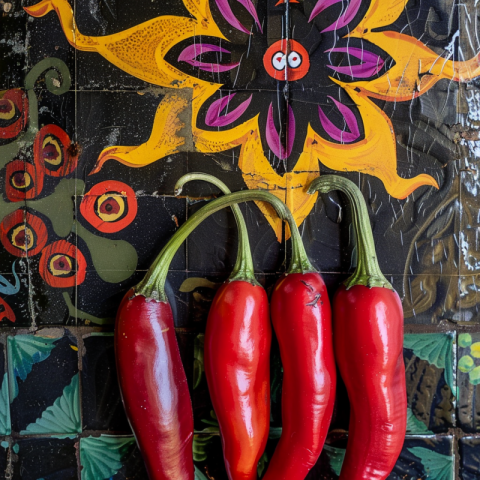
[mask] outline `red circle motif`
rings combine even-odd
[[[85,258],[79,249],[74,245],[64,240],[60,240],[52,243],[43,249],[39,264],[39,272],[44,281],[50,286],[57,288],[66,288],[81,284],[85,280],[86,270],[86,262]]]
[[[80,211],[83,217],[93,226],[98,230],[104,233],[115,233],[125,228],[133,221],[136,216],[138,208],[136,195],[132,188],[124,183],[118,181],[108,180],[97,184],[85,195],[80,205]]]
[[[0,224],[0,239],[3,245],[8,252],[18,257],[35,256],[43,249],[46,244],[48,237],[47,229],[43,221],[38,216],[31,214],[23,209],[18,209],[5,217]]]
[[[62,177],[67,175],[74,171],[78,163],[78,151],[75,155],[71,155],[72,148],[70,150],[71,141],[67,133],[61,128],[56,125],[50,124],[43,127],[37,134],[34,141],[34,158],[36,164],[40,163],[44,168],[47,175],[55,177]]]

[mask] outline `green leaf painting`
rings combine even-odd
[[[0,435],[10,435],[11,431],[10,413],[8,393],[8,375],[9,374],[5,373],[3,379],[0,391]]]
[[[433,434],[433,432],[429,430],[425,424],[415,416],[410,407],[407,407],[407,431],[406,429],[407,434]]]
[[[117,474],[122,467],[122,461],[131,450],[135,443],[135,437],[119,437],[104,435],[98,437],[88,437],[80,439],[80,461],[82,466],[81,477],[82,480],[106,480]]]
[[[344,459],[346,451],[345,449],[334,447],[328,445],[324,445],[324,449],[329,459],[330,466],[334,473],[338,476],[340,476],[340,473]]]
[[[404,348],[412,350],[416,356],[432,364],[441,369],[445,369],[445,381],[454,393],[453,376],[453,345],[454,337],[453,333],[439,333],[437,334],[407,334],[404,338]]]
[[[79,402],[79,375],[76,374],[69,385],[64,388],[62,396],[56,399],[53,405],[47,408],[36,422],[29,424],[26,429],[20,434],[36,434],[53,433],[58,434],[81,433],[80,407]]]
[[[202,462],[207,460],[208,454],[207,455],[209,445],[214,437],[210,435],[201,435],[195,434],[193,441],[193,457],[194,461],[198,462]]]
[[[407,448],[410,453],[419,458],[423,466],[428,479],[431,480],[453,480],[454,476],[453,472],[454,458],[451,454],[450,456],[440,454],[432,450],[420,447]]]
[[[9,376],[9,384],[10,404],[18,395],[18,387],[17,378],[18,376],[23,382],[31,371],[34,364],[42,361],[48,358],[51,352],[55,347],[55,343],[60,338],[50,338],[31,335],[19,335],[8,337],[8,343],[7,350],[8,354]]]

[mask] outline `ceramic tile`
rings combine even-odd
[[[19,479],[36,480],[39,478],[46,478],[70,480],[75,480],[78,478],[77,473],[77,469],[76,447],[75,438],[67,437],[61,438],[57,437],[51,438],[40,438],[22,439],[14,442],[11,448],[11,454],[14,460],[13,467],[13,480]]]
[[[408,413],[409,424],[408,432],[412,434],[445,433],[455,424],[455,396],[456,392],[455,379],[455,352],[454,348],[455,336],[454,332],[446,333],[418,334],[406,334],[404,340],[404,355],[406,374]]]
[[[440,275],[442,274],[422,275],[408,275],[399,280],[398,285],[398,290],[402,298],[405,319],[405,323],[420,324],[434,324],[444,321],[451,321],[452,325],[459,321],[462,321],[463,315],[461,307],[461,301],[459,287],[461,280],[457,275]]]
[[[122,180],[137,192],[149,194],[173,194],[173,187],[178,177],[186,172],[187,150],[185,136],[189,130],[182,127],[182,121],[176,121],[173,115],[172,120],[180,127],[162,135],[162,122],[166,113],[164,105],[172,105],[172,96],[154,91],[142,92],[117,91],[113,92],[80,92],[77,96],[78,141],[83,150],[77,174],[86,184],[86,191],[99,182],[113,179]],[[191,99],[185,98],[185,109],[190,105]],[[175,142],[171,135],[175,135],[179,138]]]
[[[478,448],[480,441],[479,437],[464,437],[459,441],[461,462],[460,475],[461,480],[477,480],[480,476],[479,470],[480,462],[478,454]]]
[[[73,434],[81,432],[81,421],[79,399],[78,352],[77,339],[67,331],[62,335],[62,329],[43,330],[43,335],[23,335],[9,336],[7,349],[8,357],[9,394],[11,407],[12,430],[23,435],[46,434]]]

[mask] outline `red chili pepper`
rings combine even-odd
[[[405,369],[403,359],[403,312],[400,298],[380,271],[375,251],[373,238],[365,202],[359,189],[350,181],[342,177],[324,176],[311,183],[309,194],[319,190],[324,193],[337,188],[346,194],[351,204],[356,235],[357,267],[354,273],[335,294],[333,305],[334,319],[334,344],[336,361],[347,389],[351,407],[349,431],[346,455],[339,480],[385,480],[391,472],[401,451],[406,431],[407,400],[406,393]]]
[[[170,264],[179,246],[194,228],[210,215],[223,208],[237,203],[250,200],[271,202],[284,219],[286,206],[273,195],[264,191],[248,191],[230,194],[211,202],[193,215],[175,234],[163,249],[141,283],[128,292],[122,301],[117,316],[115,331],[115,344],[118,374],[122,397],[127,415],[142,453],[150,480],[193,480],[194,476],[192,443],[193,437],[193,417],[186,380],[174,334],[173,315],[165,293],[164,286]]]
[[[296,225],[293,220],[289,225],[292,235],[292,260],[287,272],[275,285],[271,300],[271,317],[279,345],[283,369],[282,404],[282,434],[263,480],[303,480],[317,461],[323,447],[333,412],[336,383],[336,371],[332,341],[331,309],[326,287],[321,276],[310,263],[306,254]]]
[[[255,278],[246,225],[239,207],[235,205],[233,210],[239,233],[239,243],[237,261],[230,277],[218,290],[210,308],[205,335],[204,358],[205,371],[211,399],[219,424],[227,473],[230,480],[255,480],[257,476],[257,465],[268,440],[270,414],[270,350],[272,333],[269,316],[268,299],[265,291],[258,283]],[[228,189],[221,181],[209,175],[194,172],[181,177],[175,186],[176,194],[179,194],[184,184],[192,180],[204,180],[214,184],[225,193],[229,193]]]
[[[150,300],[131,289],[126,295],[118,312],[115,329],[115,338],[116,358],[119,382],[127,415],[143,456],[150,480],[185,479],[193,480],[194,474],[192,451],[193,431],[193,416],[187,381],[183,368],[176,339],[172,310],[169,303]]]

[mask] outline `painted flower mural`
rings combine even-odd
[[[177,151],[185,141],[179,132],[184,125],[178,116],[191,104],[191,130],[196,150],[211,154],[240,146],[239,167],[248,188],[267,188],[286,202],[300,225],[313,207],[317,196],[307,196],[305,188],[319,173],[319,161],[332,170],[361,172],[380,178],[390,196],[402,199],[422,185],[439,186],[431,175],[423,173],[412,178],[403,178],[397,174],[396,140],[392,122],[375,101],[398,102],[409,101],[425,93],[439,80],[468,81],[480,74],[479,56],[463,62],[453,61],[450,51],[438,54],[413,36],[389,27],[404,13],[408,0],[381,1],[339,0],[269,1],[255,3],[251,0],[182,0],[191,17],[161,16],[116,34],[100,37],[86,37],[76,29],[72,10],[67,0],[44,0],[26,10],[31,16],[40,17],[55,9],[69,42],[79,50],[96,51],[122,70],[144,81],[172,89],[172,93],[165,96],[158,108],[150,139],[140,146],[116,146],[107,148],[102,152],[92,173],[98,172],[106,160],[113,159],[134,167],[146,165]],[[265,205],[259,204],[280,240],[281,224]]]

